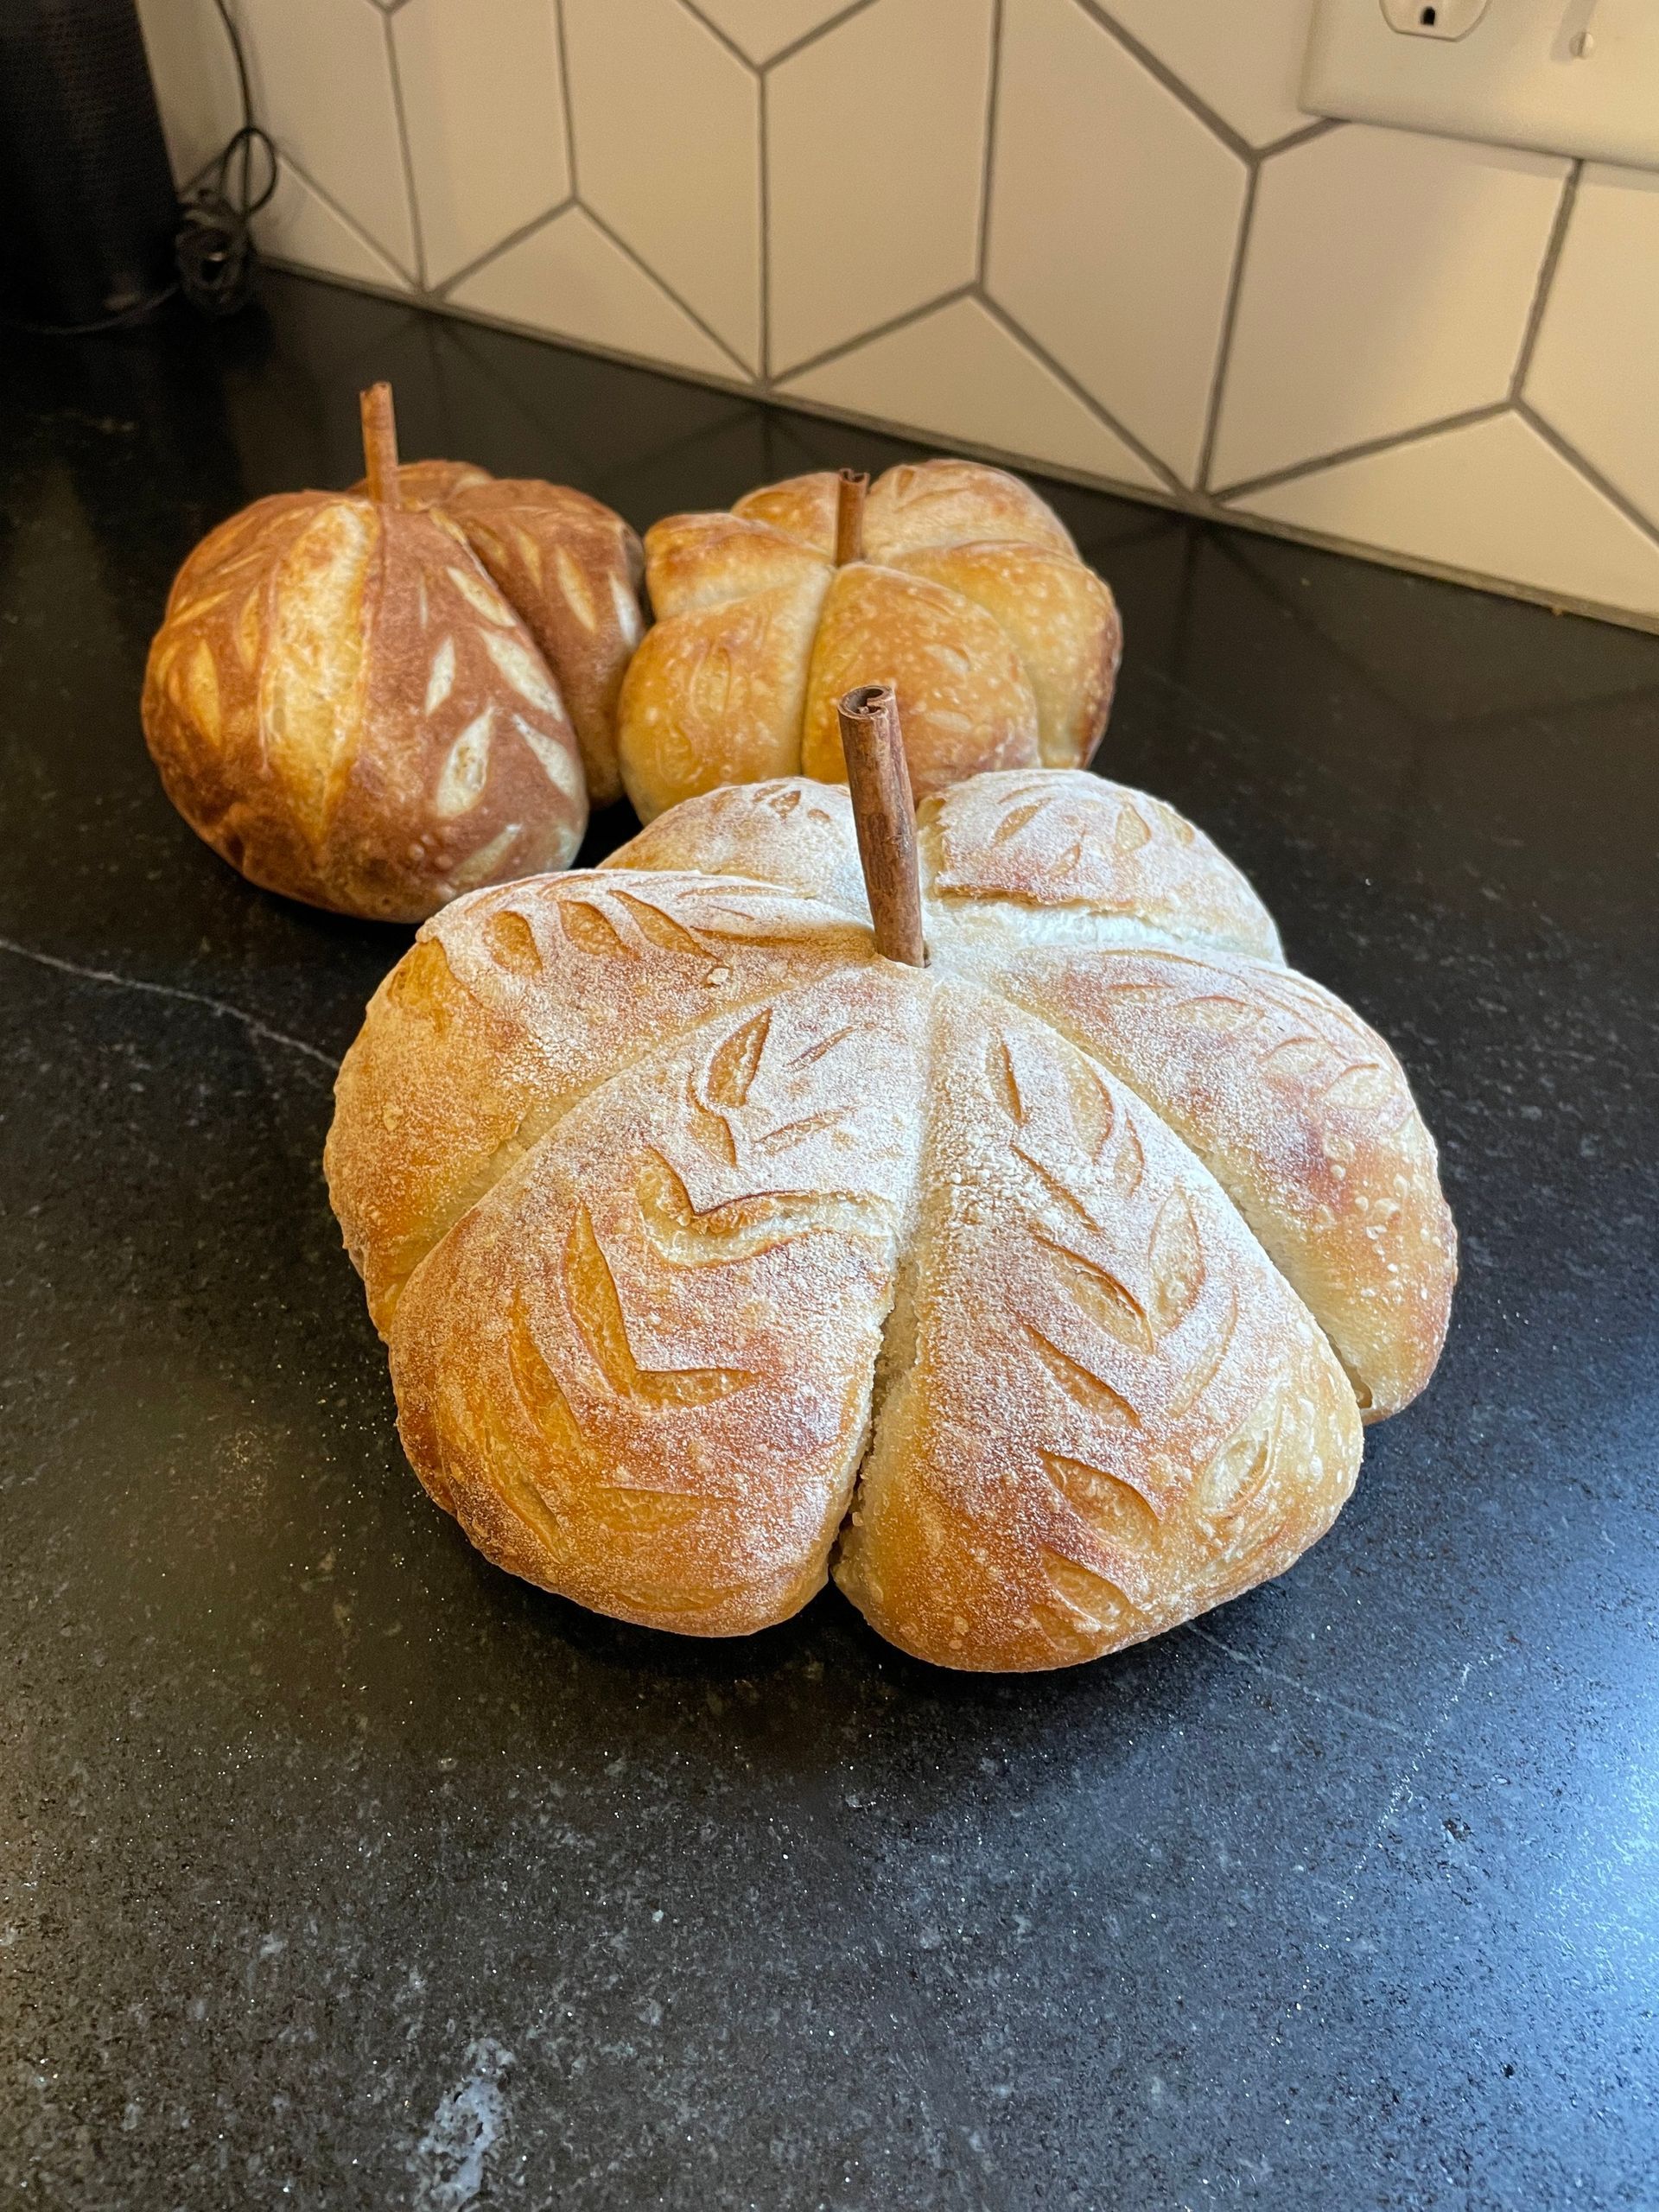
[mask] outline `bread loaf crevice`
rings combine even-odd
[[[918,1344],[917,1294],[920,1268],[912,1249],[902,1250],[895,1263],[893,1298],[880,1324],[880,1341],[873,1372],[868,1408],[855,1459],[847,1505],[829,1557],[829,1571],[833,1574],[843,1542],[860,1516],[867,1468],[882,1431],[884,1415],[890,1401],[906,1381],[913,1369]]]
[[[842,1545],[861,1510],[866,1470],[880,1439],[888,1406],[910,1377],[915,1364],[918,1341],[918,1292],[920,1277],[921,1213],[938,1109],[938,991],[929,992],[927,1027],[922,1052],[927,1076],[923,1092],[929,1102],[906,1211],[894,1233],[893,1291],[880,1325],[880,1341],[873,1371],[865,1422],[855,1456],[846,1508],[825,1565],[831,1577]]]
[[[1320,1141],[1317,1096],[1300,1114],[1286,1103],[1271,1126],[1250,1127],[1249,1101],[1225,1100],[1212,1086],[1181,1098],[1167,1082],[1154,1088],[1143,1080],[1152,1069],[1152,1052],[1114,1051],[1096,1026],[1067,1020],[1053,990],[1039,990],[1005,969],[995,974],[995,990],[1040,1020],[1103,1069],[1179,1137],[1224,1191],[1266,1257],[1309,1312],[1336,1356],[1368,1422],[1399,1410],[1421,1389],[1439,1356],[1455,1256],[1455,1236],[1443,1204],[1430,1205],[1429,1192],[1438,1194],[1433,1144],[1421,1127],[1403,1073],[1381,1039],[1375,1042],[1397,1086],[1385,1102],[1393,1121],[1373,1139],[1370,1161],[1353,1158],[1357,1147],[1329,1123]],[[1345,1225],[1343,1189],[1363,1182],[1369,1166],[1372,1182],[1390,1187],[1359,1196],[1371,1218],[1369,1286],[1355,1258],[1330,1242]],[[1382,1254],[1390,1231],[1401,1230],[1411,1238],[1408,1268],[1390,1268]],[[1418,1287],[1416,1321],[1397,1311],[1402,1281]],[[1288,1197],[1270,1170],[1274,1146],[1279,1146]],[[1234,958],[1216,963],[1226,973],[1268,965]],[[1271,980],[1306,985],[1292,970],[1268,969]],[[1427,1283],[1446,1294],[1432,1300],[1421,1287]],[[1319,1195],[1335,1165],[1339,1178]]]

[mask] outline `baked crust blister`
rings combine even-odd
[[[766,487],[741,499],[732,512],[671,516],[646,533],[647,584],[657,621],[631,664],[621,696],[618,735],[623,781],[642,820],[719,785],[793,774],[844,780],[836,702],[854,685],[889,683],[904,702],[904,737],[914,790],[924,796],[975,772],[1024,766],[1082,766],[1104,728],[1122,646],[1122,627],[1109,589],[1079,558],[1065,528],[1033,490],[1004,472],[977,462],[944,460],[891,468],[871,486],[862,515],[862,557],[836,567],[837,476],[823,471]]]
[[[1171,809],[1093,778],[1035,769],[975,779],[923,807],[919,845],[931,965],[911,970],[874,952],[846,792],[792,778],[690,801],[595,871],[476,893],[438,915],[378,995],[341,1073],[327,1163],[333,1197],[389,1347],[407,1450],[425,1485],[499,1564],[604,1612],[700,1634],[742,1633],[788,1616],[831,1573],[884,1637],[949,1667],[1028,1669],[1070,1664],[1156,1633],[1282,1570],[1329,1526],[1355,1480],[1362,1429],[1423,1387],[1445,1333],[1456,1249],[1428,1137],[1396,1060],[1352,1012],[1283,965],[1271,921],[1239,873]]]

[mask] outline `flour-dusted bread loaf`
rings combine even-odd
[[[417,921],[469,887],[568,865],[588,817],[589,778],[597,799],[618,791],[613,723],[623,667],[639,634],[638,543],[620,518],[580,493],[531,483],[502,482],[452,462],[394,463],[371,493],[297,493],[261,499],[210,533],[180,569],[149,659],[143,707],[145,734],[170,798],[202,837],[256,884],[311,903],[374,919]]]
[[[1456,1254],[1431,1141],[1389,1049],[1342,1004],[1283,965],[1274,926],[1241,874],[1169,807],[1089,775],[1039,770],[982,775],[922,806],[919,845],[929,965],[899,966],[874,950],[845,791],[792,779],[712,793],[666,814],[598,870],[482,891],[446,909],[380,988],[341,1071],[327,1162],[332,1197],[389,1348],[405,1446],[423,1484],[493,1560],[598,1610],[658,1627],[720,1636],[759,1629],[798,1610],[830,1573],[880,1633],[922,1657],[959,1668],[1045,1669],[1152,1636],[1283,1570],[1329,1526],[1356,1478],[1362,1424],[1405,1405],[1431,1373],[1446,1327]]]
[[[844,496],[834,472],[806,475],[749,493],[729,512],[673,516],[646,533],[647,583],[657,621],[630,666],[621,697],[620,741],[623,781],[642,820],[713,787],[802,772],[824,780],[844,779],[836,702],[854,685],[884,682],[897,690],[913,788],[924,796],[976,771],[1026,766],[1080,766],[1091,756],[1105,725],[1122,642],[1110,591],[1081,561],[1065,526],[1033,491],[1001,470],[968,461],[938,461],[891,468],[871,486],[853,543],[836,528]]]

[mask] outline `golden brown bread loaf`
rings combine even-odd
[[[1243,877],[1171,808],[1089,775],[1037,769],[975,778],[920,809],[928,968],[895,966],[874,952],[845,791],[791,779],[710,793],[664,816],[600,869],[476,893],[437,916],[378,993],[340,1074],[327,1163],[332,1196],[390,1353],[405,1446],[423,1484],[500,1565],[607,1613],[696,1634],[741,1634],[788,1616],[833,1574],[879,1631],[919,1656],[958,1668],[1045,1669],[1096,1656],[1177,1624],[1282,1570],[1328,1527],[1355,1480],[1362,1422],[1405,1405],[1431,1373],[1446,1325],[1456,1250],[1429,1139],[1394,1055],[1348,1008],[1284,966],[1274,927]]]
[[[844,780],[836,702],[855,684],[890,683],[899,697],[912,784],[919,797],[976,772],[1026,766],[1082,766],[1092,754],[1106,723],[1122,645],[1122,627],[1108,587],[1081,563],[1068,532],[1037,493],[1004,471],[963,460],[894,467],[871,486],[862,515],[861,556],[836,566],[837,476],[826,471],[752,492],[729,512],[674,516],[646,532],[647,585],[657,622],[632,662],[622,690],[619,740],[624,785],[642,819],[713,787],[801,772],[829,781]]]
[[[170,798],[201,836],[256,884],[316,905],[378,919],[417,921],[467,888],[568,864],[579,845],[588,816],[587,758],[596,798],[616,794],[613,713],[624,664],[639,633],[638,543],[620,519],[582,494],[549,486],[497,482],[480,471],[437,461],[397,470],[401,504],[352,494],[303,493],[263,499],[212,531],[181,567],[149,655],[143,698],[144,733]]]

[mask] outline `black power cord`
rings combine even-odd
[[[194,305],[214,318],[229,315],[245,305],[251,295],[256,257],[251,228],[252,218],[270,201],[277,183],[278,156],[270,137],[254,121],[249,72],[240,36],[226,0],[215,2],[231,45],[239,84],[243,123],[183,203],[183,221],[175,245],[181,290]],[[256,194],[252,184],[262,173],[264,182]]]

